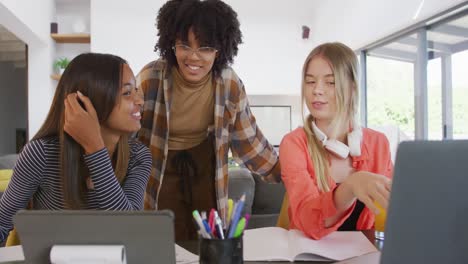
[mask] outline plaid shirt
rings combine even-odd
[[[280,181],[280,168],[278,158],[274,149],[264,137],[257,125],[249,107],[243,83],[231,68],[226,68],[222,73],[220,78],[215,78],[215,89],[214,128],[208,129],[214,131],[215,139],[216,163],[215,182],[217,205],[222,219],[226,220],[228,192],[228,151],[230,147],[236,161],[243,164],[251,171],[266,177],[270,181]],[[172,77],[163,60],[158,60],[150,63],[143,68],[137,76],[137,86],[143,90],[145,99],[144,109],[142,117],[142,127],[138,134],[139,139],[150,148],[153,159],[153,170],[146,190],[145,201],[145,209],[157,209],[159,191],[163,183],[164,174],[168,152],[169,126],[172,90]]]

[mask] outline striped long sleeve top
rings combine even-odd
[[[48,210],[61,210],[65,208],[61,182],[59,172],[59,164],[60,146],[58,137],[48,137],[29,142],[21,153],[17,162],[9,185],[0,201],[0,242],[4,241],[13,227],[12,218],[17,211],[25,208],[32,197],[33,209]],[[115,176],[110,157],[106,148],[88,155],[84,155],[84,161],[89,170],[94,189],[88,191],[86,198],[87,202],[87,209],[112,210],[142,210],[145,190],[151,172],[152,158],[148,148],[139,142],[132,140],[129,143],[130,154],[128,168],[125,180],[120,184]]]

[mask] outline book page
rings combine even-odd
[[[184,264],[195,263],[199,263],[199,256],[192,253],[187,250],[176,244],[175,243],[176,262],[178,264]]]
[[[293,260],[317,260],[317,256],[323,257],[322,260],[343,260],[377,251],[374,245],[359,231],[336,231],[319,240],[314,240],[307,237],[299,230],[290,230],[289,235],[290,247],[295,252],[291,252],[296,256]]]
[[[307,261],[331,261],[331,259],[322,256],[318,254],[313,253],[314,246],[311,245],[309,246],[304,245],[306,244],[318,243],[318,241],[307,238],[301,231],[297,230],[289,230],[288,235],[289,244],[290,250],[290,255],[291,259],[298,261],[298,260]],[[312,240],[312,242],[310,243],[306,240]]]
[[[377,252],[375,252],[367,254],[349,259],[342,261],[334,263],[336,264],[376,264],[380,263],[380,260],[381,254],[378,250]]]
[[[11,263],[9,262],[24,261],[25,259],[21,244],[17,246],[5,247],[1,247],[0,250],[0,263],[6,262]]]
[[[244,230],[243,245],[244,261],[281,261],[279,260],[293,261],[289,256],[288,241],[288,231],[282,228],[276,227],[268,227],[264,228]]]

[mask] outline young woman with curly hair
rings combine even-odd
[[[225,224],[227,212],[228,176],[228,152],[230,148],[233,156],[250,170],[272,181],[280,180],[280,169],[277,155],[256,124],[255,119],[250,110],[243,83],[230,66],[238,51],[238,45],[243,41],[236,12],[228,5],[218,0],[170,0],[163,5],[159,11],[157,18],[158,39],[154,51],[159,51],[161,58],[146,65],[137,76],[137,85],[143,90],[145,98],[145,106],[139,138],[143,143],[149,146],[153,157],[153,168],[145,198],[145,209],[171,209],[175,214],[176,240],[193,239],[197,236],[191,213],[195,209],[201,210],[218,209]]]

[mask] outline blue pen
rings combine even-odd
[[[235,212],[239,202],[233,202],[233,205],[232,212],[229,219],[228,218],[228,223],[226,227],[227,230],[226,237],[228,236],[231,224],[232,224],[232,221],[234,217]]]
[[[205,228],[205,229],[209,236],[209,238],[213,238],[212,233],[212,231],[207,222],[206,219],[202,219],[202,222]]]
[[[233,216],[230,227],[229,232],[228,238],[233,238],[238,222],[240,218],[241,213],[245,202],[245,194],[243,194],[240,199],[236,205],[236,210],[233,214]]]

